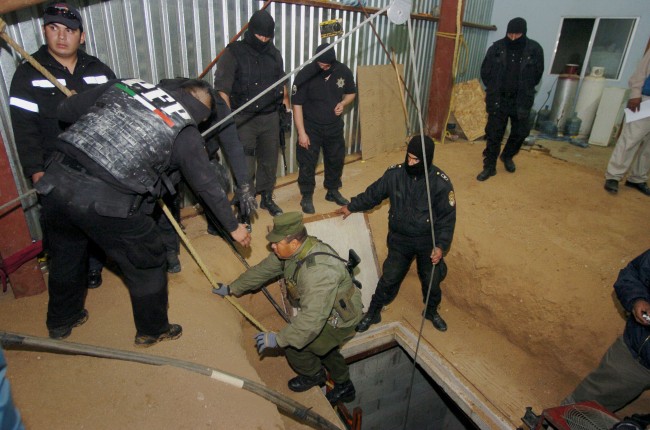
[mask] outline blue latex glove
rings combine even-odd
[[[226,284],[218,283],[219,287],[218,288],[214,287],[213,286],[212,292],[223,297],[230,295],[230,289],[228,284]]]
[[[240,211],[241,214],[249,218],[256,213],[256,209],[258,205],[252,190],[251,184],[243,183],[235,191],[236,197],[239,203]]]
[[[270,348],[277,348],[278,344],[277,345],[276,333],[272,332],[260,332],[253,337],[256,339],[256,345],[258,350],[258,354],[262,354],[265,349]]]

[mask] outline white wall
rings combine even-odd
[[[650,36],[650,1],[646,0],[494,0],[494,8],[492,16],[492,24],[497,25],[497,31],[491,32],[488,38],[488,47],[495,41],[504,37],[509,20],[518,16],[525,18],[528,24],[528,36],[540,43],[544,50],[545,73],[539,86],[534,107],[536,111],[540,109],[553,85],[557,75],[550,75],[549,73],[556,42],[559,35],[560,24],[562,17],[623,17],[627,18],[640,17],[625,61],[620,80],[608,80],[605,86],[627,87],[627,82],[638,61],[642,57]],[[552,92],[547,104],[551,104],[553,100]]]

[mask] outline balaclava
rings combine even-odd
[[[506,34],[513,33],[520,33],[523,35],[521,37],[513,41],[506,37],[507,45],[507,49],[523,49],[525,44],[527,29],[527,23],[525,19],[520,17],[518,17],[511,20],[508,24]]]
[[[248,29],[244,36],[244,41],[251,45],[256,50],[260,52],[264,51],[269,45],[271,41],[263,42],[254,36],[257,34],[266,37],[273,38],[274,34],[275,24],[273,19],[269,13],[264,10],[259,10],[252,15],[249,21]]]
[[[336,62],[336,54],[334,48],[332,48],[314,60],[317,62],[329,64],[330,66],[334,66]],[[330,67],[328,70],[323,70],[319,68],[320,73],[325,77],[329,77],[333,71],[333,67]],[[317,54],[329,47],[329,43],[324,43],[319,45],[316,50],[316,54]]]
[[[418,177],[424,176],[425,172],[425,162],[428,169],[432,166],[433,157],[435,148],[433,140],[429,136],[424,136],[424,147],[426,154],[426,158],[422,151],[422,140],[420,135],[416,135],[410,139],[407,149],[407,154],[405,157],[405,168],[408,175]],[[408,165],[408,152],[422,161],[412,166]]]

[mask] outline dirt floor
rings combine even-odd
[[[624,186],[616,197],[603,191],[604,171],[611,148],[582,148],[559,142],[539,141],[516,156],[517,173],[507,173],[499,162],[498,174],[482,184],[474,178],[481,168],[482,142],[455,141],[436,146],[435,163],[446,172],[454,184],[458,209],[456,235],[447,259],[449,274],[443,285],[441,313],[450,326],[446,333],[437,332],[427,323],[423,334],[426,345],[442,355],[458,375],[513,425],[519,426],[527,405],[537,411],[556,405],[597,362],[624,327],[624,316],[611,287],[620,269],[649,246],[650,198]],[[171,367],[158,367],[112,360],[10,348],[6,354],[14,397],[28,429],[195,429],[199,428],[290,429],[304,428],[259,397],[198,374]],[[258,358],[251,339],[256,330],[227,302],[211,294],[209,283],[184,249],[182,273],[170,275],[170,320],[183,325],[183,337],[143,351],[148,354],[176,358],[226,371],[267,385],[335,421],[335,416],[318,389],[297,395],[289,392],[285,382],[294,375],[282,357]],[[89,322],[74,330],[68,341],[141,352],[133,347],[134,326],[126,289],[116,275],[105,270],[103,286],[88,293]],[[47,294],[15,301],[10,292],[0,296],[0,330],[46,337],[45,318]],[[220,281],[232,281],[244,268],[221,239],[207,235],[202,216],[183,219],[193,245]],[[345,165],[342,192],[349,197],[361,191],[391,165],[403,161],[402,151]],[[420,327],[421,296],[416,274],[411,270],[396,301],[383,312],[383,322],[399,321],[410,327]],[[284,324],[261,294],[242,298],[238,301],[271,331]],[[368,214],[380,263],[386,257],[387,204]],[[253,248],[244,254],[252,265],[268,253],[263,233],[272,220],[265,212],[255,222]],[[297,187],[288,176],[275,191],[276,200],[285,211],[300,210]],[[650,411],[650,396],[645,395],[620,412],[620,416]],[[324,200],[324,189],[316,189],[315,203],[318,214],[332,212],[337,206]]]

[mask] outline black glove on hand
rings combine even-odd
[[[251,185],[247,183],[244,183],[239,185],[235,193],[240,207],[240,214],[250,218],[255,213],[258,206],[256,199],[252,192]]]

